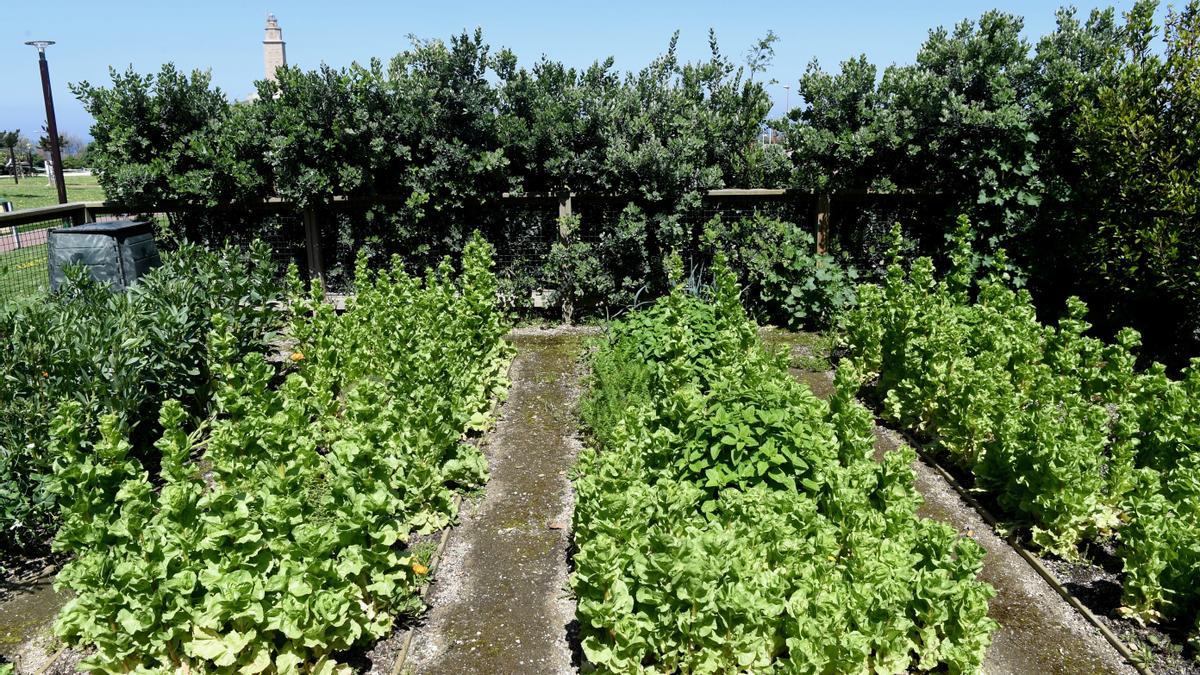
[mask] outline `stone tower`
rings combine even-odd
[[[285,43],[282,36],[282,31],[274,14],[268,14],[266,24],[263,46],[265,73],[267,80],[276,81],[276,69],[286,65]]]

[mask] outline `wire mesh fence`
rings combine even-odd
[[[301,214],[288,204],[275,209],[183,208],[158,212],[137,212],[94,208],[91,214],[96,221],[133,220],[154,222],[157,229],[157,245],[160,251],[169,252],[185,241],[209,247],[227,246],[248,247],[255,239],[265,242],[272,252],[273,259],[282,274],[288,265],[295,264],[305,279],[309,273],[305,238]]]
[[[28,297],[34,297],[45,292],[49,288],[47,240],[51,229],[71,226],[75,222],[71,216],[50,215],[34,220],[27,220],[0,228],[0,300],[15,300]]]
[[[336,203],[317,212],[313,216],[320,224],[320,247],[326,286],[332,292],[348,292],[351,288],[351,278],[357,255],[364,255],[370,267],[384,266],[396,255],[411,274],[422,274],[426,268],[436,267],[446,256],[455,257],[474,232],[478,232],[493,246],[497,273],[505,292],[528,289],[540,275],[558,235],[558,202],[556,198],[532,198],[503,199],[480,208],[462,210],[453,214],[420,213],[399,202]]]
[[[831,249],[868,278],[878,277],[883,273],[891,241],[890,234],[893,224],[900,224],[907,243],[912,249],[909,253],[931,254],[940,252],[944,234],[955,217],[953,202],[938,195],[916,194],[868,194],[833,194],[830,201],[830,227]]]

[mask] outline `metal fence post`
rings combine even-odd
[[[573,210],[571,192],[558,196],[558,240],[564,246],[568,246],[574,227],[572,222]],[[568,288],[566,293],[561,292],[565,289],[560,289],[562,319],[565,324],[571,324],[573,317],[573,300],[571,294],[572,289]],[[568,269],[564,269],[560,278],[567,280],[574,271]]]
[[[823,192],[818,195],[818,201],[816,219],[816,252],[819,254],[826,254],[828,247],[828,242],[830,222],[831,203],[830,194],[827,192]]]
[[[324,289],[326,281],[321,246],[320,231],[316,211],[314,207],[308,207],[302,211],[302,218],[304,226],[307,260],[310,279],[318,279]]]

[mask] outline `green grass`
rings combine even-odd
[[[0,176],[0,202],[11,201],[15,210],[58,204],[57,191],[47,184],[45,176],[34,176],[21,178],[19,184],[14,184],[11,176]],[[106,197],[95,176],[69,175],[65,177],[68,200],[72,202],[93,201],[104,201]]]
[[[0,254],[0,302],[31,297],[44,292],[48,286],[47,271],[47,246],[43,244]]]

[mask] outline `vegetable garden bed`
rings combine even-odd
[[[1138,333],[1125,329],[1111,345],[1087,336],[1086,307],[1073,298],[1056,327],[1040,324],[1027,293],[1011,287],[1002,251],[978,280],[970,228],[964,220],[955,239],[949,274],[937,280],[929,258],[916,259],[908,269],[896,255],[883,285],[860,287],[861,306],[848,314],[845,340],[851,357],[864,368],[864,391],[889,422],[917,437],[1033,546],[1049,558],[1049,565],[1132,643],[1137,661],[1175,672],[1195,671],[1200,580],[1200,454],[1200,366],[1195,363],[1176,381],[1158,363],[1141,370],[1137,365]],[[1157,627],[1151,630],[1133,628],[1129,621]]]
[[[680,292],[614,326],[595,359],[593,388],[583,411],[596,443],[581,456],[577,484],[575,587],[584,656],[603,671],[625,672],[642,668],[651,672],[902,671],[940,667],[973,672],[979,667],[996,624],[987,615],[987,600],[995,591],[976,580],[984,551],[946,526],[918,517],[909,449],[874,460],[871,415],[853,399],[857,381],[845,371],[827,405],[789,376],[782,361],[763,350],[738,301],[738,292],[728,272],[718,270],[714,303],[705,304]]]
[[[347,672],[355,651],[389,634],[396,617],[415,614],[422,606],[415,593],[428,571],[427,558],[415,545],[417,536],[440,529],[454,518],[453,493],[479,485],[486,477],[486,464],[476,448],[459,440],[465,432],[486,426],[491,399],[504,387],[505,323],[495,304],[496,286],[487,245],[478,239],[467,248],[459,275],[446,263],[422,280],[407,276],[398,263],[374,273],[360,260],[354,301],[338,316],[317,287],[306,299],[293,281],[287,331],[295,347],[280,369],[260,351],[241,351],[235,327],[223,312],[212,314],[204,364],[212,394],[206,417],[198,419],[172,397],[161,405],[153,455],[132,444],[125,418],[100,408],[98,434],[78,401],[60,403],[50,433],[54,472],[47,482],[64,511],[54,548],[70,556],[55,582],[73,595],[59,614],[55,632],[86,657],[80,667],[110,671],[210,670],[236,668],[243,672]]]
[[[988,504],[1022,528],[1061,581],[1101,593],[1082,594],[1115,630],[1135,640],[1135,661],[1169,672],[1195,672],[1182,645],[1192,621],[1190,540],[1196,367],[1177,382],[1158,369],[1135,370],[1130,334],[1113,346],[1086,338],[1078,306],[1055,329],[1039,325],[1022,297],[994,274],[972,286],[969,250],[959,247],[948,279],[935,282],[929,260],[890,268],[885,287],[862,286],[862,304],[846,318],[847,357],[831,375],[830,338],[810,339],[796,369],[766,346],[743,310],[733,275],[719,262],[706,300],[681,289],[612,325],[590,356],[591,376],[581,412],[591,436],[573,476],[579,500],[572,519],[536,487],[562,487],[574,452],[561,442],[573,431],[574,354],[517,384],[523,401],[497,434],[501,448],[504,473],[452,545],[433,613],[414,638],[413,665],[431,672],[485,672],[499,664],[570,669],[569,637],[585,667],[612,672],[910,671],[1127,672],[1128,668],[1016,555],[909,447],[878,427],[856,398],[862,391],[890,423],[920,439]],[[171,313],[151,292],[183,292],[166,278],[112,301],[83,285],[77,305],[22,310],[49,328],[103,305],[115,325],[135,328],[148,357],[84,367],[88,351],[69,352],[75,372],[46,372],[31,381],[102,393],[105,373],[124,373],[132,384],[104,400],[58,400],[50,386],[39,393],[54,472],[18,486],[25,514],[53,514],[39,498],[50,498],[63,513],[54,548],[67,557],[57,585],[70,593],[55,630],[74,651],[62,663],[102,671],[384,672],[398,652],[397,623],[419,615],[433,547],[424,540],[456,519],[457,495],[484,483],[488,461],[463,435],[487,427],[509,354],[487,244],[475,239],[456,274],[447,263],[418,280],[394,266],[371,272],[362,259],[342,314],[296,281],[265,294],[191,305],[198,312],[164,324],[143,308]],[[572,534],[576,628],[555,613]],[[5,366],[36,370],[39,341],[28,332],[23,347],[30,360]],[[268,359],[263,350],[279,330],[289,335],[283,359]],[[557,424],[554,439],[532,433],[539,415]],[[191,336],[177,353],[154,352],[179,334]],[[1165,631],[1134,627],[1132,619],[1161,620]],[[170,364],[196,363],[172,380]],[[514,651],[505,639],[533,636]],[[1123,584],[1124,609],[1112,602]]]

